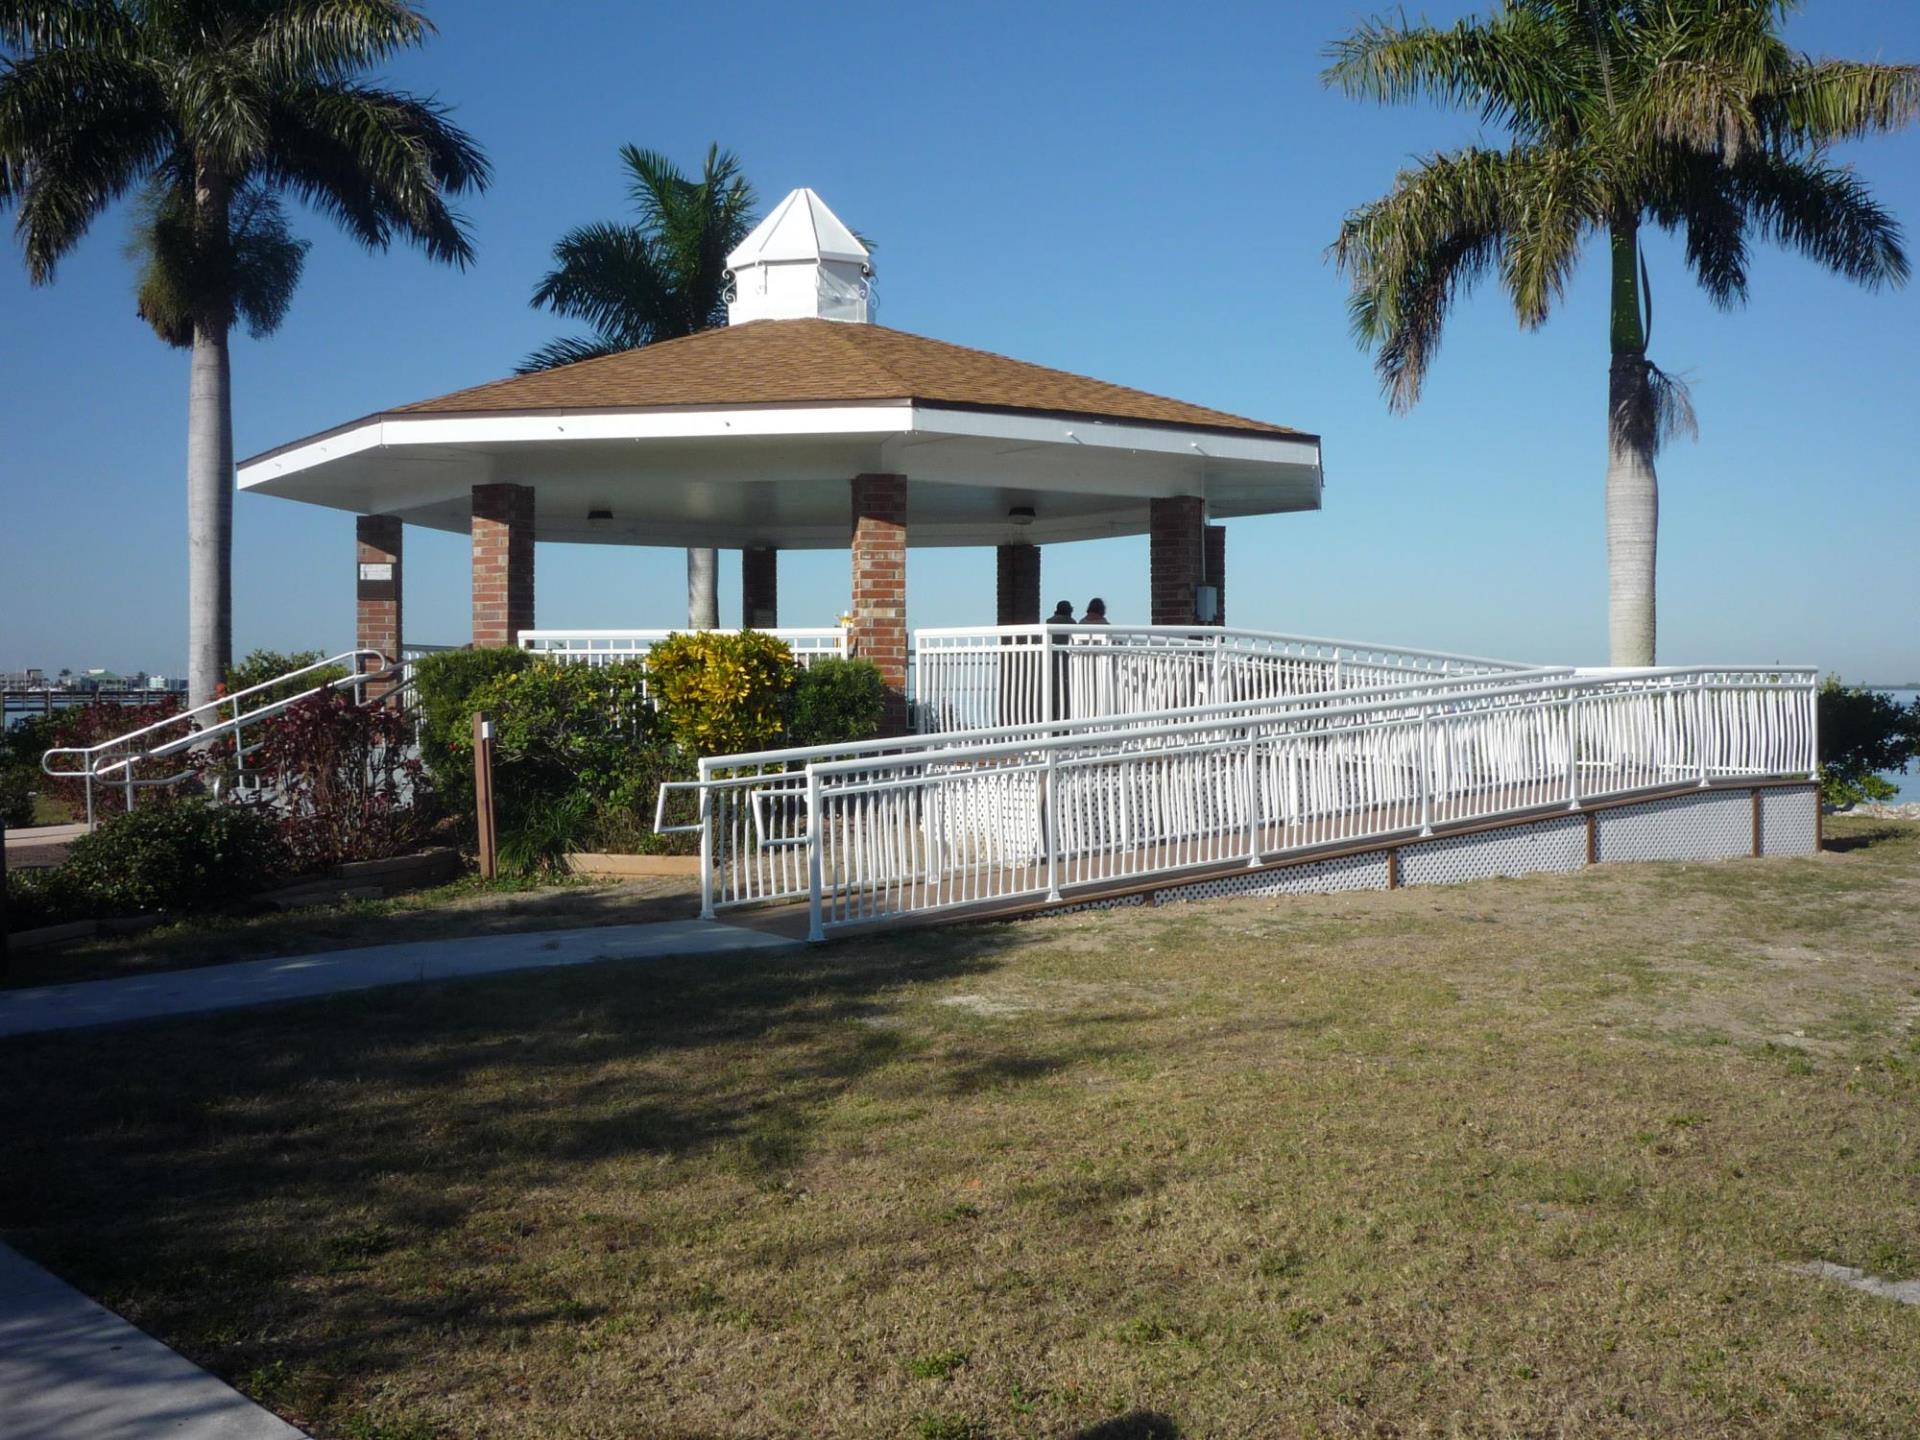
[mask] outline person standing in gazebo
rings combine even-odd
[[[1109,654],[1096,655],[1087,654],[1079,657],[1079,688],[1091,715],[1114,714],[1114,694],[1113,657]],[[1095,597],[1088,601],[1080,625],[1105,628],[1109,626],[1104,599]],[[1107,637],[1089,637],[1081,644],[1103,644]]]
[[[1053,720],[1070,718],[1072,711],[1070,700],[1069,658],[1066,649],[1071,637],[1050,630],[1046,637],[1052,666],[1051,711],[1047,718]],[[1045,622],[1049,627],[1070,626],[1078,624],[1070,601],[1061,600]]]

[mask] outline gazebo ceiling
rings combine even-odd
[[[240,466],[240,488],[455,531],[467,530],[472,485],[508,481],[533,488],[538,540],[645,544],[841,548],[849,542],[849,478],[865,472],[907,475],[910,545],[978,545],[1021,539],[1044,542],[1146,532],[1152,497],[1202,495],[1214,519],[1318,508],[1321,484],[1319,441],[1312,435],[877,326],[804,318],[753,322],[498,382],[387,411],[253,458]]]

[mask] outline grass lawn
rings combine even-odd
[[[248,915],[196,917],[127,936],[105,937],[19,953],[0,977],[0,989],[117,977],[241,960],[434,939],[602,925],[646,923],[691,917],[698,913],[698,877],[661,876],[610,883],[463,879],[447,885],[381,899],[354,900]]]
[[[1450,889],[1141,909],[932,932],[751,959],[587,969],[359,995],[277,1011],[0,1045],[0,1228],[10,1241],[326,1440],[450,1437],[1527,1435],[1910,1436],[1920,1430],[1920,1311],[1787,1271],[1817,1257],[1904,1279],[1920,1269],[1920,827],[1853,823],[1820,859],[1624,867]]]

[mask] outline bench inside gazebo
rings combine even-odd
[[[240,466],[240,488],[356,513],[357,646],[402,658],[405,528],[410,523],[472,536],[472,644],[526,645],[572,656],[635,651],[679,617],[654,617],[656,629],[547,632],[537,628],[536,542],[740,549],[744,624],[779,631],[778,558],[782,550],[843,548],[851,552],[850,623],[788,632],[801,650],[838,649],[873,660],[888,684],[893,728],[906,725],[908,549],[918,546],[993,546],[997,559],[996,626],[1040,622],[1042,546],[1108,536],[1150,536],[1151,622],[1160,627],[1225,623],[1226,520],[1319,508],[1322,480],[1317,436],[872,324],[867,250],[810,189],[791,193],[730,257],[735,289],[728,327],[611,356],[501,380],[367,416],[254,457]]]

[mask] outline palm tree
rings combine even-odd
[[[531,304],[592,326],[591,336],[561,338],[533,353],[518,367],[524,373],[610,354],[726,324],[727,255],[751,232],[757,200],[734,155],[710,145],[699,181],[689,179],[664,155],[626,144],[619,152],[639,222],[592,224],[569,231],[554,247],[555,266],[538,285]],[[707,630],[717,626],[716,553],[711,547],[687,549],[689,625]]]
[[[132,246],[140,262],[139,311],[167,342],[191,349],[188,462],[190,704],[211,699],[231,659],[232,420],[229,333],[236,319],[263,336],[283,318],[307,248],[289,233],[280,199],[288,193],[332,218],[371,250],[384,250],[398,233],[436,260],[464,267],[474,255],[466,227],[447,197],[485,188],[488,163],[442,105],[366,82],[361,75],[397,51],[423,43],[433,27],[405,0],[0,0],[0,209],[14,207],[31,281],[45,285],[103,210],[130,191],[142,194]]]
[[[1830,159],[1833,142],[1902,126],[1920,113],[1920,67],[1812,59],[1787,47],[1776,30],[1795,0],[1502,0],[1488,19],[1467,18],[1446,29],[1376,18],[1332,46],[1326,81],[1349,94],[1387,102],[1425,97],[1469,108],[1508,134],[1505,149],[1476,146],[1429,156],[1399,174],[1389,194],[1347,215],[1331,253],[1351,282],[1350,312],[1357,338],[1377,351],[1377,369],[1393,409],[1415,404],[1452,303],[1491,272],[1506,290],[1525,329],[1539,326],[1563,294],[1587,240],[1605,235],[1612,265],[1606,502],[1611,660],[1618,665],[1651,665],[1655,655],[1656,455],[1665,439],[1693,426],[1684,388],[1646,359],[1652,307],[1638,232],[1647,224],[1684,236],[1688,265],[1713,303],[1729,310],[1746,300],[1749,237],[1771,238],[1868,287],[1902,284],[1909,273],[1898,226],[1850,169]]]

